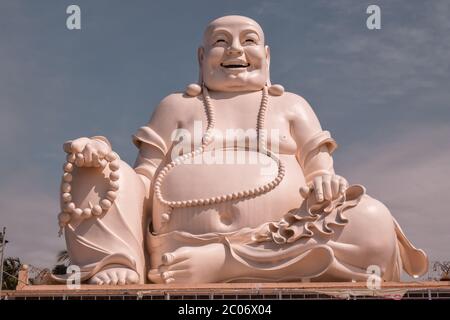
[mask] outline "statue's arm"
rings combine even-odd
[[[322,130],[320,123],[310,105],[303,98],[296,96],[291,112],[291,132],[297,144],[297,151],[296,156],[304,174],[307,187],[302,187],[300,191],[304,197],[309,197],[310,191],[314,191],[315,197],[318,202],[334,199],[344,192],[348,185],[346,179],[335,174],[333,163],[332,152],[336,149],[337,145],[335,141],[331,137],[329,132]]]
[[[178,124],[176,116],[178,113],[176,109],[180,104],[180,98],[179,94],[172,94],[162,100],[155,110],[148,124],[139,128],[133,136],[133,142],[138,147],[139,152],[134,165],[134,170],[140,177],[144,184],[147,194],[149,194],[151,182],[157,169],[164,160],[172,142],[171,141],[172,135]]]
[[[291,109],[290,117],[291,131],[294,139],[297,145],[297,151],[296,156],[299,163],[302,168],[306,182],[310,183],[315,177],[323,175],[334,175],[333,159],[331,155],[337,146],[335,141],[331,137],[328,131],[323,131],[319,121],[314,111],[306,100],[294,94],[290,101]]]
[[[153,145],[148,143],[140,143],[139,152],[134,165],[134,169],[143,182],[147,195],[149,194],[151,182],[154,176],[157,169],[164,158],[165,154],[161,152],[161,150]]]

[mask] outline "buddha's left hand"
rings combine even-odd
[[[312,181],[309,185],[309,187],[302,187],[300,191],[303,197],[307,198],[310,194],[313,191],[317,202],[321,202],[325,200],[330,200],[335,199],[344,193],[348,187],[348,183],[346,179],[338,175],[325,174],[314,177]]]

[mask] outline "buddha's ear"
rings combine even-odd
[[[271,86],[270,73],[270,49],[268,45],[266,45],[265,48],[266,55],[267,71],[267,77],[266,84],[269,88]]]
[[[267,65],[270,66],[270,48],[267,44],[265,47],[266,57]]]
[[[267,77],[266,84],[268,88],[269,94],[276,96],[280,96],[283,95],[284,91],[285,91],[283,86],[278,84],[274,84],[274,85],[271,84],[270,73],[270,50],[269,46],[265,46],[266,55],[267,69]]]
[[[203,47],[199,47],[197,51],[197,55],[199,67],[199,75],[198,84],[201,86],[203,84],[202,71],[202,64],[204,57],[204,49]]]
[[[203,63],[204,55],[204,49],[203,47],[199,47],[197,50],[197,56],[199,65],[201,68],[202,61]]]
[[[198,82],[196,83],[192,83],[187,86],[185,90],[185,92],[188,96],[195,97],[199,95],[202,91],[203,82],[202,71],[202,64],[204,57],[204,49],[203,47],[199,47],[197,51],[197,55],[199,66],[199,73]]]

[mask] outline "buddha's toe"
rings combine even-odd
[[[187,283],[192,275],[190,271],[189,270],[185,270],[179,269],[181,270],[168,271],[164,272],[161,274],[161,278],[163,279],[166,284],[173,283]]]
[[[94,276],[89,280],[89,284],[104,285],[118,285],[135,284],[139,282],[139,278],[138,274],[134,271],[130,269],[126,268],[121,268],[112,268],[100,271]]]
[[[137,273],[133,271],[129,270],[125,278],[125,284],[135,284],[139,283],[139,277]]]
[[[110,269],[110,270],[107,271],[107,274],[110,280],[110,284],[114,285],[118,284],[118,277],[117,273],[121,271],[118,271]]]
[[[88,282],[90,284],[97,285],[101,285],[105,282],[100,278],[101,277],[95,276],[91,278],[90,278]]]
[[[110,282],[110,280],[106,273],[102,272],[99,272],[88,281],[89,284],[102,285],[108,285]]]

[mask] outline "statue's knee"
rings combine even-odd
[[[365,195],[357,206],[351,209],[352,211],[349,216],[350,220],[350,228],[347,232],[348,239],[360,248],[361,260],[368,264],[366,267],[372,265],[378,265],[382,271],[388,266],[393,256],[396,249],[396,237],[393,219],[390,212],[384,204],[377,200],[369,196]]]
[[[366,243],[363,249],[364,253],[367,257],[366,260],[369,265],[377,265],[381,268],[383,268],[389,264],[393,256],[395,249],[395,244],[391,237],[388,238],[381,236],[379,241],[370,241]]]
[[[358,212],[358,214],[362,216],[366,221],[372,223],[373,228],[380,228],[384,227],[393,228],[393,221],[392,216],[388,208],[381,202],[367,195],[364,195],[361,200],[357,207],[355,208]]]

